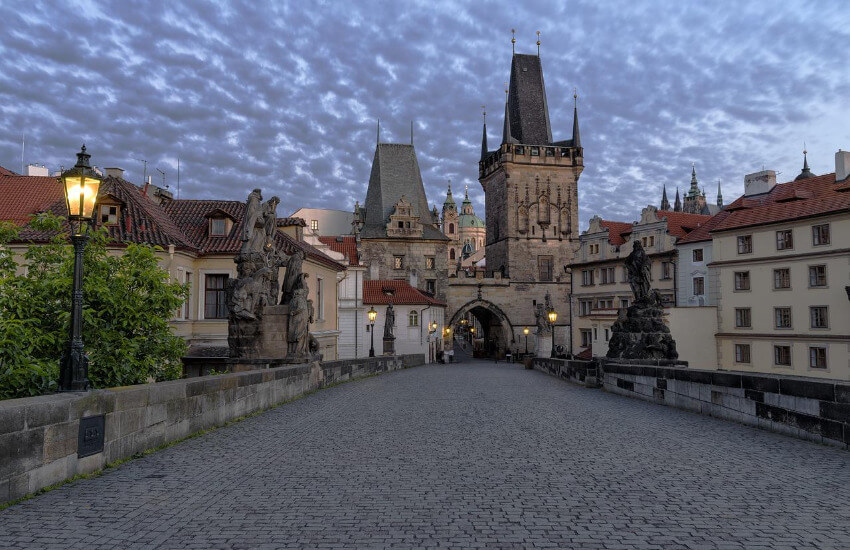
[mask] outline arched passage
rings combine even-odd
[[[461,334],[464,330],[460,321],[471,314],[478,321],[483,333],[479,336],[483,342],[482,356],[502,358],[515,344],[513,326],[506,314],[497,306],[491,302],[481,299],[476,299],[470,301],[458,308],[452,316],[449,324],[455,330],[455,334]]]

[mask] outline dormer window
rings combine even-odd
[[[118,220],[119,208],[117,205],[100,205],[100,220],[101,224],[106,225],[114,225],[118,224]]]
[[[225,236],[227,233],[227,218],[211,218],[210,221],[209,232],[210,236]]]

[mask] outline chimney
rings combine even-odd
[[[25,173],[26,176],[30,176],[49,177],[49,171],[45,166],[36,164],[30,164],[26,166]]]
[[[843,151],[840,149],[835,155],[835,172],[836,182],[842,181],[846,179],[850,176],[850,151]]]
[[[124,169],[116,167],[109,167],[105,169],[106,175],[117,178],[123,179]]]
[[[762,194],[769,192],[776,184],[776,172],[772,170],[766,170],[750,174],[749,174],[744,177],[744,181],[745,191],[744,195],[747,196]]]

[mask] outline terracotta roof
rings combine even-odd
[[[0,176],[11,176],[18,175],[13,172],[1,166],[0,167]]]
[[[57,178],[52,177],[10,175],[8,170],[4,169],[0,174],[0,221],[7,221],[19,226],[23,226],[29,223],[31,215],[48,210],[58,201],[64,202],[64,193],[62,187]]]
[[[625,243],[625,239],[624,235],[629,235],[632,231],[632,223],[613,221],[601,220],[600,225],[609,230],[609,244],[618,246]]]
[[[356,238],[352,236],[341,236],[337,237],[331,236],[320,236],[319,241],[327,246],[333,251],[343,254],[348,260],[350,266],[359,266],[359,256],[357,250]]]
[[[708,221],[712,217],[709,215],[695,214],[671,211],[666,211],[658,210],[657,214],[659,218],[665,218],[667,221],[667,233],[678,238],[682,238]]]
[[[677,241],[677,244],[685,244],[705,241],[709,241],[712,239],[710,232],[731,214],[725,210],[721,210],[698,228],[692,231],[682,238]]]
[[[834,173],[778,184],[767,193],[749,197],[743,196],[738,198],[727,208],[729,215],[716,226],[712,231],[721,231],[766,224],[776,223],[846,211],[850,208],[850,187],[843,183],[836,184]]]
[[[445,307],[445,303],[434,298],[423,291],[413,287],[407,281],[395,280],[371,280],[363,282],[363,303],[369,305],[385,305],[391,303],[395,305],[433,305]]]

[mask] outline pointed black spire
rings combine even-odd
[[[516,139],[514,139],[511,133],[510,119],[509,104],[509,90],[506,82],[505,91],[506,98],[505,107],[504,122],[502,144],[509,143],[517,143]]]
[[[486,111],[484,106],[482,106],[483,124],[483,130],[481,150],[481,155],[480,160],[483,161],[487,157],[488,151],[487,138],[486,115]]]
[[[670,204],[667,196],[666,187],[666,183],[663,188],[662,198],[660,206],[660,210],[666,211],[670,209]]]
[[[581,148],[579,125],[577,111],[577,90],[574,89],[574,113],[573,134],[572,138],[573,142],[573,146],[576,148]]]
[[[674,205],[674,211],[677,212],[681,212],[682,208],[682,204],[680,198],[679,191],[678,187],[677,187]]]
[[[803,168],[801,172],[795,179],[795,181],[810,178],[816,176],[810,170],[807,161],[807,151],[804,145],[804,151],[803,149],[804,157],[804,163]]]
[[[718,208],[722,209],[723,207],[723,201],[721,189],[721,181],[722,180],[718,179],[717,196],[716,202],[718,207]]]

